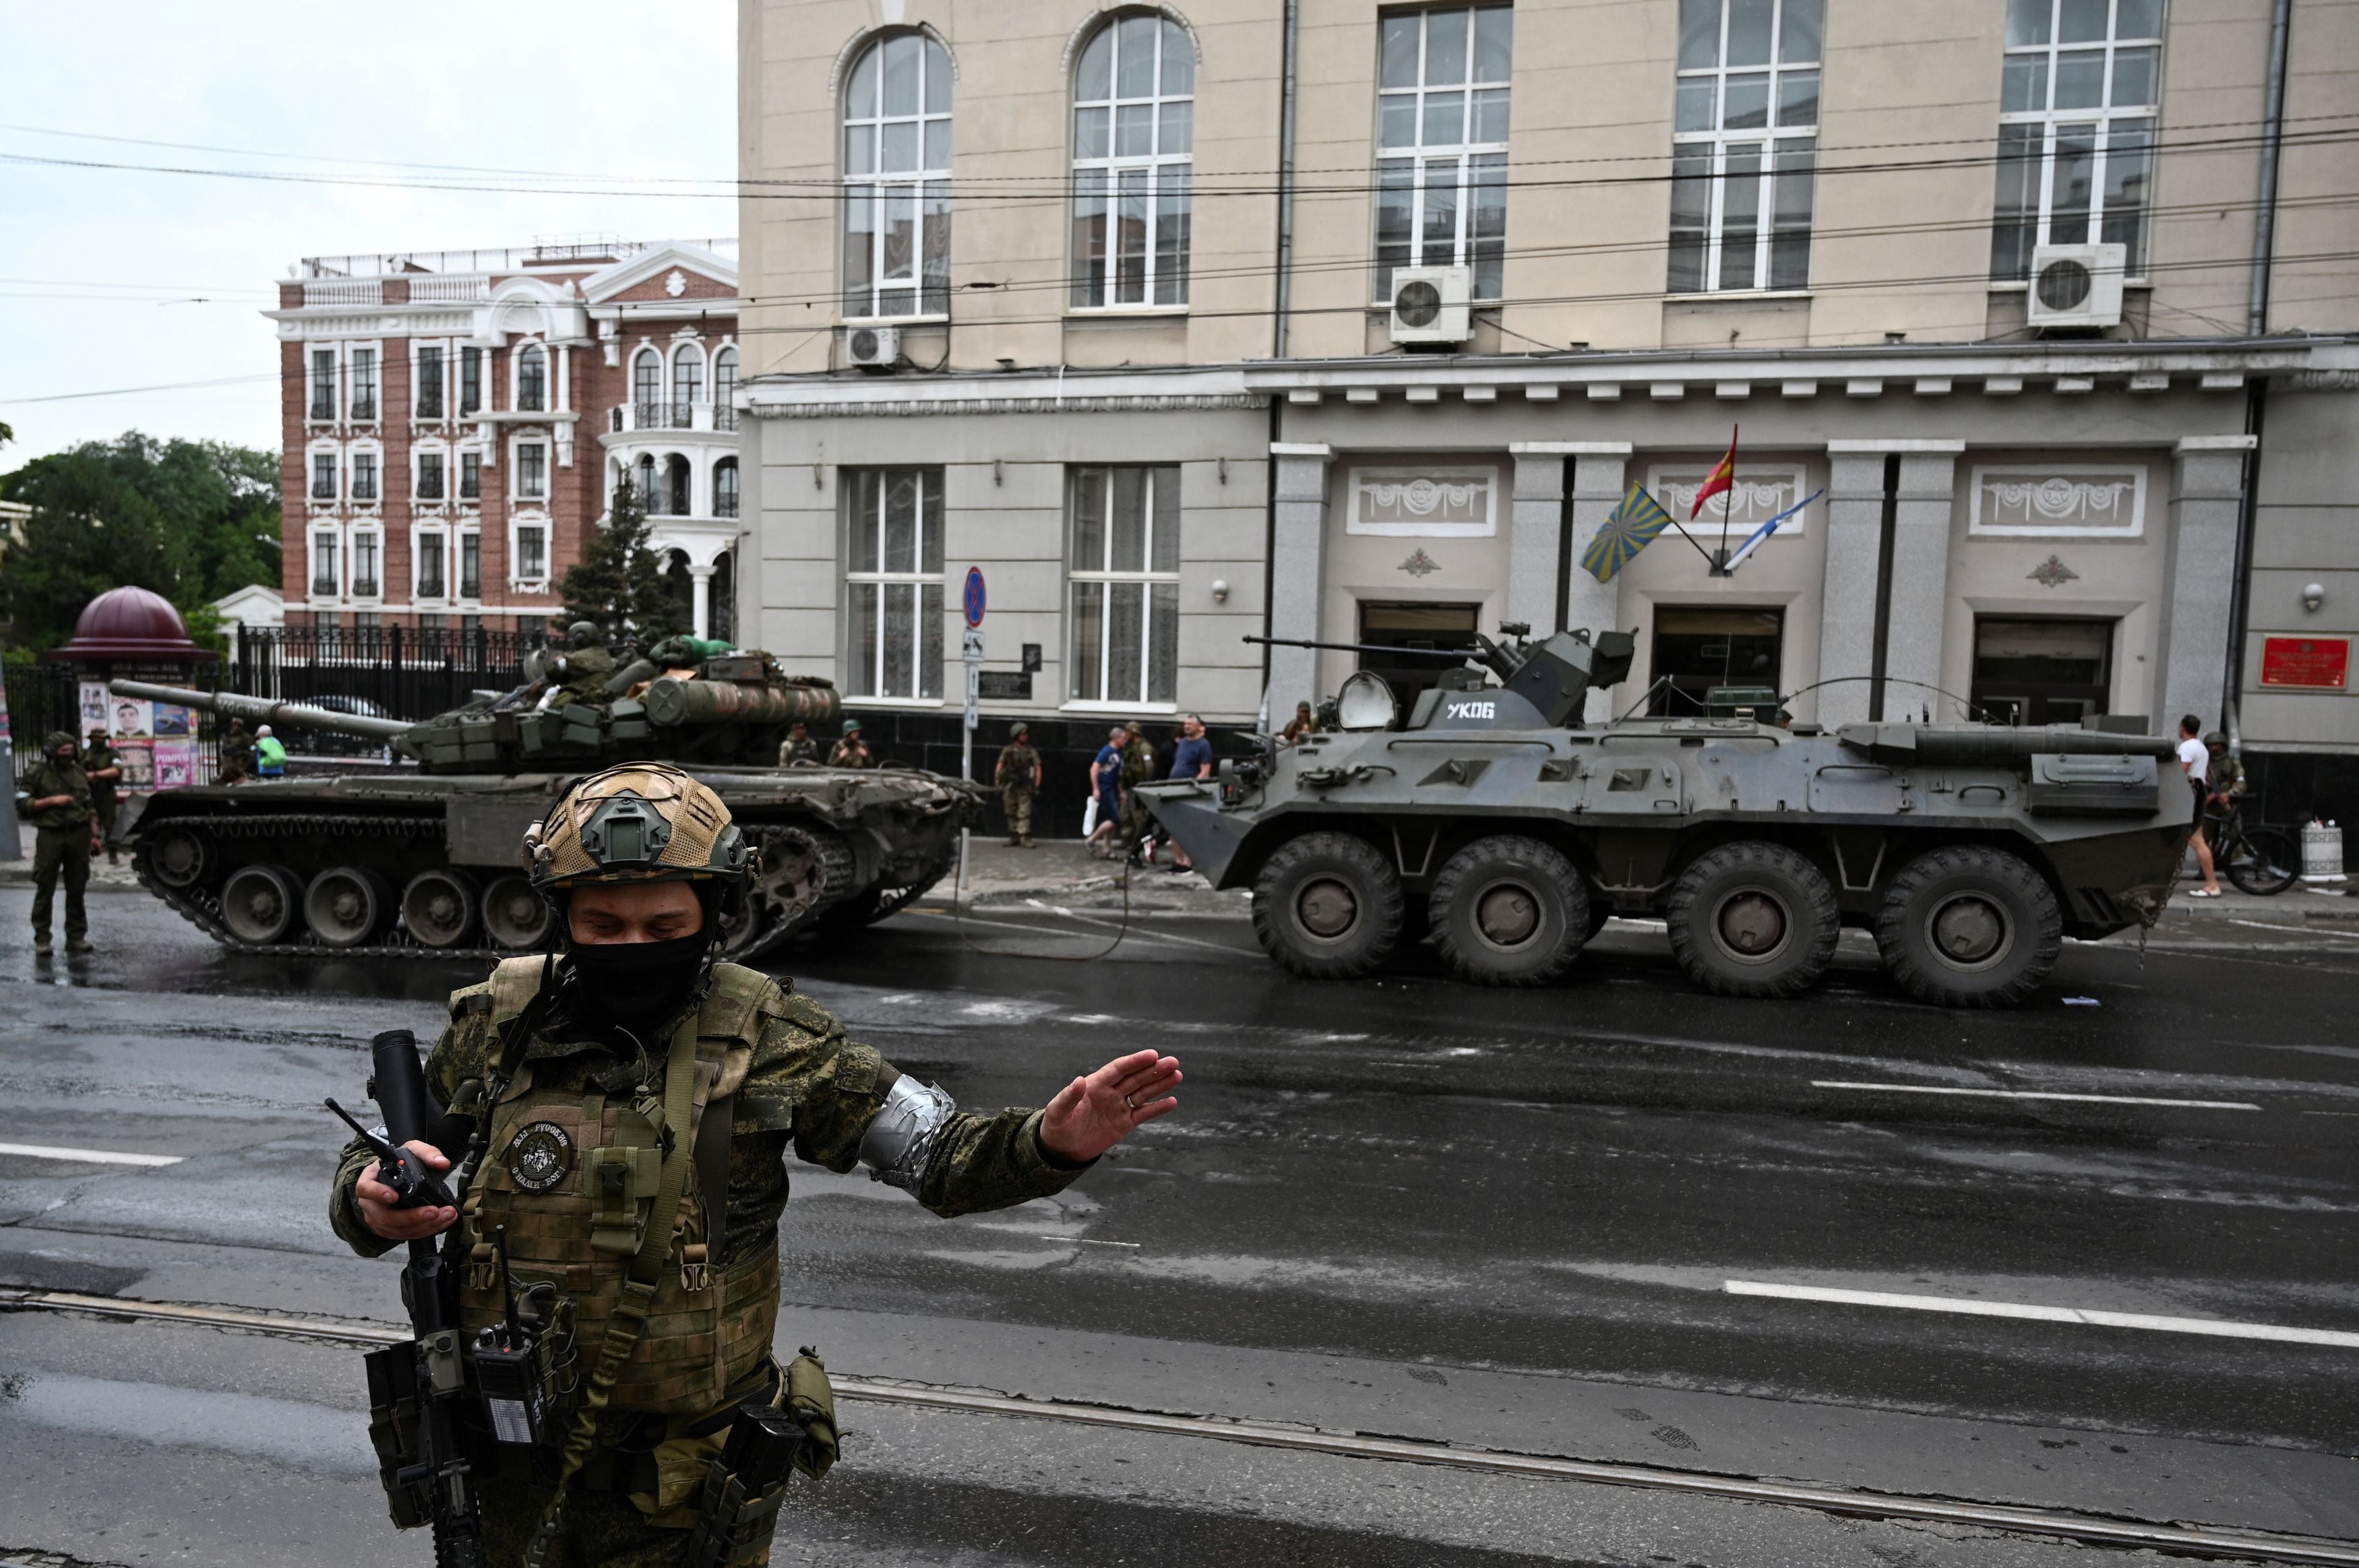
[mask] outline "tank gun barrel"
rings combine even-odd
[[[2168,738],[2093,731],[2071,726],[1959,728],[1860,723],[1841,726],[1835,733],[1842,745],[1881,762],[1956,766],[2017,766],[2038,755],[2057,754],[2171,757],[2176,751]]]
[[[1434,649],[1268,637],[1248,634],[1241,639],[1246,643],[1375,654],[1396,656],[1461,659],[1484,657],[1485,650],[1479,647],[1457,649]]]
[[[414,728],[406,720],[368,717],[234,693],[215,693],[156,685],[125,679],[114,679],[108,687],[115,695],[163,702],[261,723],[288,725],[345,733],[389,741],[398,741]]]
[[[727,680],[687,679],[667,676],[651,682],[644,700],[649,722],[663,727],[742,724],[762,726],[826,723],[837,718],[841,710],[840,696],[832,686],[794,684],[742,684]]]

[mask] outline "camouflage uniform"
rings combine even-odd
[[[1008,845],[1030,848],[1033,807],[1040,775],[1040,757],[1028,743],[1027,729],[1019,728],[998,756],[994,777],[1001,791],[1009,830]]]
[[[803,762],[818,762],[820,759],[820,741],[804,733],[799,735],[791,735],[780,744],[778,761],[779,767],[788,767]]]
[[[835,743],[829,755],[828,765],[832,767],[849,768],[874,768],[876,764],[875,757],[868,750],[864,740],[857,736],[848,736]]]
[[[1145,798],[1137,793],[1136,786],[1151,777],[1153,752],[1144,735],[1134,727],[1123,749],[1121,764],[1122,803],[1120,838],[1125,859],[1136,860],[1139,844],[1148,829],[1149,815]]]
[[[253,738],[246,730],[242,720],[234,719],[228,730],[220,740],[220,782],[226,784],[242,782],[254,774],[255,764],[255,745]]]
[[[81,754],[81,764],[89,785],[93,811],[110,864],[119,863],[119,848],[114,839],[114,826],[120,811],[119,779],[103,780],[94,776],[106,769],[122,769],[121,755],[103,734],[91,740]]]
[[[556,1561],[586,1568],[649,1568],[683,1561],[705,1467],[721,1439],[690,1430],[776,1377],[769,1353],[778,1306],[778,1220],[789,1195],[785,1154],[844,1173],[858,1162],[864,1135],[900,1075],[872,1048],[852,1042],[826,1011],[756,970],[715,964],[693,1000],[702,1117],[728,1118],[726,1195],[714,1217],[691,1167],[671,1252],[645,1327],[600,1418],[592,1455],[573,1485]],[[554,1279],[576,1306],[575,1337],[587,1364],[618,1297],[625,1260],[593,1253],[585,1154],[613,1134],[650,1070],[640,1054],[571,1024],[562,991],[551,1019],[521,1044],[522,1065],[494,1112],[486,1155],[444,1255],[462,1267],[461,1319],[468,1333],[498,1319],[502,1304],[489,1244],[492,1225],[504,1223],[516,1280]],[[1081,1169],[1052,1164],[1039,1142],[1040,1112],[1016,1108],[991,1116],[959,1111],[940,1128],[912,1195],[944,1217],[1011,1206],[1064,1190]],[[445,1104],[495,1077],[502,1036],[539,985],[540,958],[506,961],[490,981],[452,994],[450,1024],[427,1060],[427,1080]],[[484,1476],[483,1518],[490,1563],[517,1564],[549,1500],[516,1461]],[[330,1189],[330,1224],[355,1252],[375,1258],[396,1246],[365,1227],[353,1189],[375,1159],[358,1141],[347,1146]],[[534,1188],[516,1150],[554,1125],[569,1150],[553,1184]]]
[[[71,804],[51,806],[30,813],[28,818],[37,830],[32,925],[37,945],[46,946],[49,943],[51,914],[58,881],[65,882],[66,935],[70,946],[85,940],[88,925],[84,894],[91,869],[90,838],[95,819],[91,786],[76,756],[60,760],[56,752],[72,748],[72,736],[55,731],[45,739],[41,760],[18,786],[36,800],[56,795],[71,795]]]

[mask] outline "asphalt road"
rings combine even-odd
[[[2359,932],[2244,927],[2071,947],[2043,1000],[2011,1015],[1960,1015],[1908,1002],[1853,944],[1821,993],[1783,1005],[1712,1000],[1680,979],[1658,929],[1615,924],[1560,986],[1529,994],[1469,989],[1417,968],[1356,987],[1296,982],[1262,959],[1238,917],[1156,914],[1100,959],[1120,916],[1040,901],[967,920],[914,911],[855,946],[793,953],[780,968],[899,1065],[981,1107],[1029,1103],[1115,1052],[1157,1044],[1185,1062],[1182,1104],[1058,1200],[945,1224],[868,1180],[799,1167],[786,1225],[782,1346],[816,1343],[837,1372],[1076,1402],[1822,1486],[2359,1541],[2359,1290],[2356,1286]],[[296,963],[233,957],[136,893],[95,897],[96,958],[36,962],[20,941],[27,893],[0,892],[0,1145],[183,1157],[158,1167],[0,1152],[0,1283],[376,1321],[396,1318],[392,1265],[342,1255],[321,1219],[323,1175],[341,1140],[319,1098],[359,1096],[375,1029],[431,1029],[466,965]],[[856,1404],[837,1474],[798,1498],[775,1561],[820,1563],[2010,1563],[2143,1558],[2027,1535],[1843,1518],[1802,1508],[1099,1430],[1050,1421]],[[0,1549],[97,1563],[427,1562],[425,1541],[386,1526],[369,1470],[354,1351],[266,1335],[22,1311],[0,1315]]]

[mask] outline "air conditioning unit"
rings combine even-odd
[[[847,328],[844,337],[846,355],[850,364],[872,372],[883,372],[894,369],[901,358],[900,330],[890,326]]]
[[[2028,292],[2027,324],[2035,328],[2108,328],[2121,323],[2126,247],[2119,243],[2085,243],[2038,246],[2035,251]]]
[[[1399,268],[1392,275],[1390,338],[1393,345],[1409,347],[1462,344],[1471,335],[1472,268],[1464,266]]]

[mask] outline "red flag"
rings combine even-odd
[[[1737,427],[1732,427],[1732,445],[1727,453],[1711,473],[1698,492],[1690,514],[1690,521],[1698,516],[1709,500],[1733,489],[1735,464],[1737,457]]]

